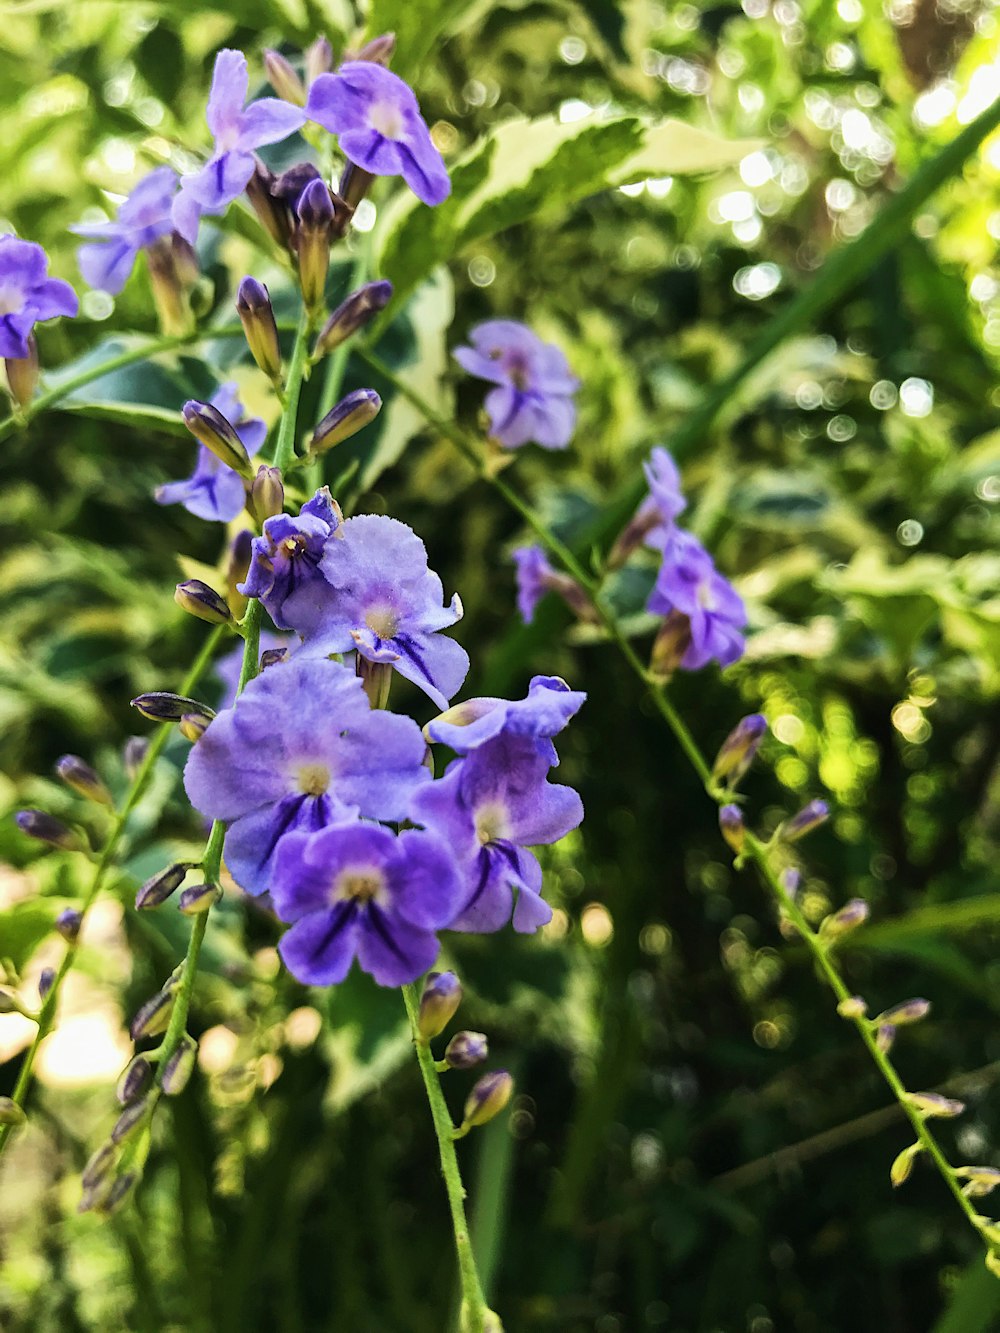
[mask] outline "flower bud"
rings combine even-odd
[[[820,926],[820,934],[828,938],[834,938],[844,935],[862,925],[868,918],[870,911],[868,903],[859,897],[850,900],[838,911],[824,918]]]
[[[796,898],[800,889],[802,877],[800,872],[797,868],[791,867],[787,867],[781,872],[780,879],[781,884],[788,896],[793,900]]]
[[[196,1041],[185,1033],[181,1037],[176,1048],[163,1065],[160,1078],[160,1087],[166,1096],[175,1096],[180,1094],[186,1086],[194,1069],[198,1046]]]
[[[167,900],[181,884],[187,874],[197,863],[189,862],[179,862],[172,865],[150,877],[142,886],[136,895],[135,906],[137,910],[147,909],[157,907]]]
[[[243,279],[238,290],[236,306],[251,353],[257,365],[273,382],[280,380],[282,363],[276,322],[267,287],[249,275]]]
[[[760,714],[754,714],[743,718],[730,733],[719,750],[713,765],[712,778],[717,781],[725,779],[729,787],[735,787],[750,767],[768,729],[766,718]]]
[[[292,213],[306,187],[314,180],[322,180],[321,172],[314,163],[303,161],[294,164],[272,180],[271,193],[277,199]]]
[[[7,1096],[0,1096],[0,1126],[17,1126],[26,1122],[26,1114],[20,1105]]]
[[[679,666],[691,643],[691,632],[689,618],[678,611],[671,611],[669,615],[665,618],[652,647],[649,666],[650,674],[657,679],[664,680],[669,678]]]
[[[907,1102],[923,1115],[929,1117],[952,1118],[962,1114],[966,1108],[963,1102],[934,1093],[918,1092],[911,1092],[906,1095]]]
[[[931,1008],[930,1002],[922,998],[912,998],[893,1006],[881,1014],[873,1021],[878,1024],[887,1024],[897,1027],[918,1022],[927,1016]]]
[[[116,1212],[125,1204],[135,1188],[140,1178],[140,1172],[132,1170],[122,1173],[114,1182],[103,1198],[96,1206],[98,1211],[104,1215],[109,1216]]]
[[[56,978],[56,970],[49,966],[43,968],[39,976],[38,985],[38,992],[40,1000],[44,1003],[51,990]]]
[[[352,436],[368,424],[377,416],[382,404],[380,396],[373,389],[358,389],[349,394],[334,406],[315,428],[308,450],[308,457],[317,457]]]
[[[148,750],[149,743],[147,737],[133,736],[128,738],[123,749],[123,764],[126,774],[130,781],[137,776]]]
[[[178,903],[179,909],[183,914],[191,916],[199,915],[210,910],[213,905],[221,899],[223,890],[217,885],[203,883],[185,888],[180,897]]]
[[[727,804],[719,808],[719,823],[722,836],[733,851],[738,855],[744,850],[746,834],[743,816],[740,807],[734,804]]]
[[[357,206],[366,196],[374,178],[372,174],[351,162],[347,162],[341,176],[338,188],[338,193],[351,210],[356,210]]]
[[[480,1078],[474,1086],[465,1104],[462,1128],[464,1130],[485,1124],[503,1110],[510,1100],[514,1085],[512,1076],[506,1070],[498,1070],[487,1074]]]
[[[22,1007],[20,1003],[13,994],[0,989],[0,1015],[22,1012]]]
[[[305,60],[306,80],[310,84],[321,74],[332,71],[334,58],[331,44],[326,36],[320,34],[307,49],[305,53]]]
[[[163,237],[146,247],[145,252],[154,303],[162,332],[167,335],[174,336],[188,332],[191,324],[191,308],[184,274],[178,263],[178,254],[169,237]]]
[[[50,844],[63,850],[74,851],[87,850],[87,845],[80,834],[49,814],[35,810],[24,810],[15,814],[15,822],[22,832],[30,837]]]
[[[143,716],[153,721],[179,721],[186,713],[198,713],[211,720],[215,715],[215,711],[197,700],[168,692],[157,691],[142,694],[129,701]]]
[[[278,97],[300,107],[304,107],[306,103],[306,90],[302,80],[287,58],[274,49],[265,49],[263,53],[263,64],[268,80]]]
[[[5,362],[8,383],[12,396],[19,407],[27,407],[34,397],[39,380],[40,371],[37,344],[33,334],[29,334],[27,339],[28,355],[22,358],[7,358]]]
[[[444,1060],[451,1069],[468,1069],[484,1061],[488,1055],[488,1039],[482,1032],[461,1031],[453,1036],[445,1049]]]
[[[779,837],[786,842],[797,841],[827,821],[829,817],[829,808],[826,802],[819,800],[812,800],[796,814],[782,824],[779,830]]]
[[[119,1145],[127,1140],[141,1128],[150,1116],[154,1103],[153,1099],[146,1097],[135,1101],[125,1107],[119,1116],[111,1131],[111,1140],[113,1144]]]
[[[288,249],[290,245],[291,231],[288,211],[280,199],[274,195],[272,188],[276,178],[260,160],[255,157],[255,168],[245,191],[248,199],[264,229],[278,245],[284,249]]]
[[[258,471],[251,488],[248,506],[250,512],[256,523],[260,526],[269,518],[281,513],[284,507],[284,490],[281,470],[275,466],[261,465]]]
[[[178,729],[183,737],[192,743],[198,742],[208,727],[210,721],[200,714],[184,714],[178,724]]]
[[[84,915],[79,910],[72,908],[65,908],[57,916],[54,924],[57,931],[67,942],[73,943],[77,940]]]
[[[896,1033],[895,1027],[891,1025],[882,1025],[877,1028],[876,1037],[876,1045],[878,1050],[883,1054],[887,1054],[891,1049],[895,1039]]]
[[[430,973],[421,997],[417,1024],[419,1039],[425,1043],[439,1035],[449,1023],[456,1012],[462,999],[462,987],[454,973],[448,971],[440,973]]]
[[[837,1012],[842,1018],[849,1019],[863,1018],[867,1012],[867,1002],[860,996],[852,996],[838,1002]]]
[[[81,1184],[85,1191],[90,1190],[102,1183],[113,1169],[119,1158],[119,1151],[116,1145],[109,1140],[98,1147],[88,1160],[81,1175]]]
[[[288,656],[288,647],[279,647],[265,650],[261,655],[259,665],[259,672],[282,661]]]
[[[1000,1170],[989,1166],[968,1166],[954,1169],[954,1176],[968,1181],[963,1188],[963,1193],[968,1197],[984,1197],[993,1191],[1000,1183]]]
[[[391,298],[393,289],[390,282],[382,280],[367,283],[349,295],[332,313],[321,331],[316,344],[314,355],[318,357],[325,355],[369,323],[388,303]]]
[[[123,1072],[116,1085],[116,1098],[121,1105],[128,1106],[143,1096],[152,1084],[154,1071],[151,1062],[143,1055],[136,1055]]]
[[[225,576],[226,580],[226,602],[234,619],[241,620],[245,614],[249,600],[240,590],[240,586],[247,578],[253,554],[253,532],[249,529],[241,529],[229,545]]]
[[[210,624],[232,624],[232,614],[224,598],[207,584],[198,579],[190,579],[176,585],[174,600],[185,611]]]
[[[304,302],[308,310],[313,311],[323,303],[329,262],[331,234],[335,213],[329,188],[321,178],[310,182],[303,191],[296,208],[298,218],[297,243],[299,278]]]
[[[104,782],[95,770],[80,757],[68,754],[63,756],[55,763],[55,772],[64,783],[79,794],[92,801],[111,807],[113,803],[112,795]]]
[[[182,416],[186,427],[197,440],[204,445],[224,463],[248,480],[252,480],[254,474],[246,449],[232,424],[212,405],[189,399],[182,408]]]
[[[353,55],[353,60],[379,64],[388,67],[396,46],[396,36],[393,31],[376,37],[360,48],[358,52]]]
[[[902,1150],[893,1161],[890,1170],[890,1178],[893,1188],[897,1188],[908,1179],[912,1171],[913,1164],[916,1158],[923,1149],[923,1145],[919,1142],[915,1142]]]
[[[151,997],[137,1010],[130,1024],[130,1036],[136,1041],[156,1036],[166,1031],[169,1023],[175,1000],[175,996],[172,989],[165,988]]]

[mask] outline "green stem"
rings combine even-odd
[[[446,1104],[430,1047],[418,1035],[419,995],[414,983],[402,986],[404,1001],[409,1019],[419,1066],[424,1082],[439,1150],[441,1168],[448,1198],[457,1255],[462,1296],[463,1333],[488,1333],[499,1328],[496,1317],[487,1307],[474,1255],[464,1208],[465,1191],[461,1177],[454,1140],[454,1126]]]
[[[296,462],[295,441],[298,406],[302,383],[308,367],[308,344],[311,325],[308,313],[303,309],[300,317],[285,386],[284,407],[275,450],[274,464],[285,472]]]
[[[81,907],[81,926],[102,888],[107,874],[112,865],[130,815],[141,798],[160,754],[175,728],[173,723],[164,723],[158,728],[130,785],[123,805],[117,814],[95,869],[91,884]],[[75,963],[79,948],[78,939],[68,944],[55,977],[38,1016],[38,1024],[34,1039],[26,1054],[11,1099],[20,1106],[24,1105],[31,1082],[35,1060],[40,1046],[53,1027],[63,982]],[[226,626],[219,626],[211,632],[180,686],[180,694],[189,695],[211,662],[216,648],[225,634]],[[6,1143],[12,1126],[0,1126],[0,1153]]]

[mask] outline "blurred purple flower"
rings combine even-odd
[[[462,882],[446,845],[430,833],[409,830],[397,837],[384,827],[356,822],[326,828],[313,834],[295,833],[283,838],[276,857],[271,891],[276,911],[283,921],[296,922],[280,941],[279,950],[292,974],[306,984],[329,985],[344,981],[354,959],[383,987],[413,982],[433,965],[440,949],[434,932],[448,924],[461,902]]]
[[[487,394],[485,401],[492,437],[503,447],[517,448],[532,441],[548,449],[564,449],[570,441],[576,421],[576,409],[572,397],[580,383],[571,373],[565,355],[557,345],[542,342],[528,326],[509,320],[493,320],[478,325],[470,331],[471,347],[460,346],[454,350],[455,358],[468,373],[498,386]]]
[[[205,118],[214,139],[214,150],[210,161],[200,171],[182,176],[180,192],[173,204],[172,215],[174,228],[192,245],[196,240],[200,218],[204,215],[222,213],[245,189],[255,169],[254,149],[284,139],[304,124],[305,114],[301,109],[277,98],[264,98],[245,106],[249,83],[247,60],[241,52],[225,48],[217,54]]]
[[[180,181],[171,167],[163,166],[148,173],[136,186],[120,206],[115,220],[99,223],[82,223],[69,228],[74,234],[91,239],[93,243],[80,246],[77,253],[79,269],[88,285],[114,295],[120,293],[130,275],[139,251],[150,246],[172,231],[171,206]]]
[[[327,488],[323,487],[303,506],[297,518],[283,513],[264,521],[262,537],[254,538],[251,564],[245,581],[237,586],[245,596],[259,598],[279,629],[301,629],[304,624],[310,624],[319,607],[326,604],[328,589],[319,567],[328,539],[341,527],[342,517]],[[290,619],[285,604],[294,593],[298,614]]]
[[[745,644],[743,629],[747,620],[744,603],[727,579],[718,572],[711,556],[693,535],[675,527],[663,547],[663,560],[656,583],[647,603],[647,609],[654,614],[667,616],[673,611],[687,617],[690,628],[690,641],[679,663],[683,669],[697,670],[713,659],[722,667],[729,666],[742,656]]]
[[[67,282],[46,276],[48,260],[44,250],[40,245],[7,234],[0,236],[0,358],[19,360],[29,357],[28,339],[35,323],[61,316],[73,317],[77,314],[79,305],[76,293]]]
[[[518,610],[525,624],[531,624],[538,604],[551,587],[556,573],[540,545],[531,544],[514,550],[512,554],[516,569],[517,595]]]
[[[655,447],[643,467],[651,491],[620,535],[608,557],[609,566],[614,568],[620,565],[642,544],[662,551],[673,530],[676,518],[686,507],[687,502],[681,490],[681,477],[674,460],[665,448]]]
[[[362,684],[352,670],[332,662],[306,661],[296,658],[268,668],[249,683],[232,708],[218,713],[189,755],[183,780],[192,805],[206,817],[230,822],[225,848],[227,865],[240,886],[254,895],[269,889],[275,849],[287,832],[313,832],[330,824],[365,819],[401,820],[417,787],[430,779],[423,762],[426,747],[418,725],[407,717],[370,709]]]
[[[424,734],[430,741],[446,744],[459,755],[467,755],[501,734],[531,738],[551,766],[559,763],[551,737],[561,732],[586,700],[586,693],[573,691],[561,677],[537,675],[530,681],[528,693],[524,699],[513,701],[487,697],[471,699],[453,706],[425,726]]]
[[[310,86],[305,115],[338,137],[339,147],[349,161],[375,176],[400,175],[418,198],[428,205],[439,205],[450,193],[451,185],[442,157],[432,141],[414,93],[404,81],[379,64],[362,61],[348,61],[333,74],[321,74]]]
[[[187,479],[162,485],[153,493],[156,502],[163,505],[180,503],[193,515],[210,521],[229,522],[241,512],[247,499],[243,479],[204,445],[199,445],[194,473]],[[255,452],[263,443],[267,434],[267,426],[262,419],[246,417],[236,382],[228,382],[220,386],[210,402],[233,426],[249,453]]]

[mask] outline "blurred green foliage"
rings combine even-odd
[[[530,632],[516,624],[506,550],[524,535],[503,503],[390,391],[380,427],[334,455],[345,503],[402,517],[424,537],[447,589],[462,592],[472,693],[521,692],[533,670],[559,671],[591,697],[563,747],[565,774],[585,795],[586,824],[546,859],[556,926],[539,939],[461,938],[450,954],[470,993],[461,1017],[519,1077],[513,1114],[462,1145],[478,1251],[510,1332],[986,1331],[1000,1320],[1000,1292],[929,1170],[891,1194],[887,1167],[907,1140],[884,1088],[750,874],[733,874],[703,793],[612,649],[549,608]],[[332,277],[339,294],[357,257],[402,280],[379,350],[431,399],[475,429],[482,388],[454,376],[447,352],[478,319],[510,314],[563,344],[584,385],[576,444],[561,458],[525,450],[512,472],[565,538],[573,541],[817,271],[996,90],[998,14],[990,3],[752,0],[736,3],[373,0],[367,31],[399,30],[399,56],[456,174],[456,200],[437,215],[376,194],[379,218]],[[774,730],[747,793],[766,827],[810,796],[830,793],[837,813],[808,846],[803,903],[812,920],[856,894],[871,900],[874,924],[843,945],[844,969],[875,1010],[913,993],[933,1000],[933,1018],[900,1039],[900,1065],[910,1087],[960,1089],[971,1110],[942,1133],[956,1160],[997,1161],[1000,791],[1000,391],[1000,139],[996,138],[916,216],[906,238],[821,319],[800,329],[746,380],[684,463],[690,521],[746,595],[754,629],[745,661],[730,673],[677,679],[672,695],[709,752],[743,712],[764,710]],[[75,1173],[113,1118],[109,1083],[42,1088],[0,1179],[0,1325],[17,1333],[126,1328],[437,1333],[451,1294],[452,1256],[432,1134],[398,999],[359,978],[312,997],[277,970],[274,922],[254,905],[229,897],[213,917],[196,998],[195,1030],[218,1055],[164,1117],[136,1206],[107,1223],[75,1215]],[[191,446],[175,428],[181,401],[235,375],[255,407],[274,415],[239,339],[221,337],[106,379],[5,441],[0,692],[4,808],[29,803],[69,815],[72,800],[45,775],[67,749],[96,760],[119,786],[131,695],[177,682],[203,637],[170,600],[176,574],[221,560],[220,532],[149,497],[155,484],[187,473]],[[202,110],[216,48],[298,50],[323,30],[341,51],[366,21],[338,0],[243,1],[202,9],[172,2],[3,5],[1,203],[9,225],[47,246],[59,276],[75,276],[70,225],[153,164],[205,146]],[[12,903],[0,917],[0,953],[28,967],[57,910],[82,892],[74,864],[30,852],[7,820],[0,829]],[[170,908],[122,924],[127,943],[85,948],[82,971],[129,1014],[183,953],[187,923]],[[116,899],[200,836],[175,787],[187,745],[177,740],[141,808]],[[144,270],[119,297],[85,296],[81,318],[40,330],[43,364],[55,366],[155,326]],[[283,287],[251,220],[232,213],[201,248],[203,320],[231,329],[234,284],[247,270]],[[668,117],[745,146],[710,176],[673,174],[669,153],[631,170],[650,119]],[[645,571],[619,577],[613,595],[646,650]],[[524,176],[516,115],[535,121],[539,169]],[[315,416],[322,387],[314,376],[303,409]],[[0,1092],[14,1083],[17,1056],[0,1070]],[[370,381],[352,357],[347,387]]]

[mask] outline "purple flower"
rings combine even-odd
[[[48,259],[41,246],[8,234],[0,236],[0,357],[12,360],[26,359],[30,353],[28,339],[35,323],[61,316],[75,316],[78,311],[78,299],[72,287],[64,281],[46,277]]]
[[[743,601],[727,579],[718,572],[710,555],[693,535],[675,527],[663,547],[663,560],[656,583],[647,603],[647,609],[654,614],[665,615],[675,612],[687,617],[690,628],[690,642],[678,664],[688,670],[698,670],[714,658],[722,668],[731,665],[743,655],[746,613]]]
[[[661,447],[655,447],[643,467],[651,492],[640,506],[635,515],[617,539],[607,561],[611,567],[618,567],[642,544],[662,551],[673,531],[676,518],[686,507],[687,502],[681,490],[680,472],[669,452]]]
[[[319,567],[327,541],[341,527],[342,517],[327,488],[323,487],[302,508],[297,518],[281,513],[265,521],[262,536],[254,539],[251,562],[246,580],[237,587],[245,596],[259,598],[279,629],[300,629],[299,618],[287,619],[285,604],[294,592],[299,614],[307,620],[325,603],[328,590]]]
[[[305,635],[305,651],[311,654],[341,653],[355,649],[368,664],[387,664],[420,688],[442,709],[464,682],[470,661],[463,647],[436,632],[459,621],[463,610],[457,594],[446,607],[440,578],[428,568],[425,545],[407,525],[386,516],[362,515],[348,519],[324,551],[319,566],[328,586],[321,597],[313,587],[297,595],[284,609],[290,625]]]
[[[165,505],[179,503],[196,516],[210,521],[229,522],[241,512],[247,499],[243,479],[204,445],[200,445],[193,474],[184,480],[165,484],[156,489],[154,496],[157,503]],[[249,452],[253,452],[263,444],[267,434],[267,427],[263,420],[247,417],[238,396],[238,385],[233,381],[221,385],[210,402],[232,425]]]
[[[438,205],[450,194],[451,184],[441,156],[432,141],[414,93],[404,81],[380,65],[364,61],[348,61],[332,74],[321,74],[311,85],[305,110],[306,116],[337,136],[340,149],[352,163],[375,176],[401,176],[418,198],[428,205]]]
[[[237,687],[242,669],[243,655],[243,645],[241,640],[234,648],[217,659],[212,665],[212,673],[221,683],[223,687],[222,699],[218,706],[218,711],[232,707],[237,697]],[[261,654],[267,651],[290,647],[292,636],[276,634],[263,629],[260,634],[259,647]]]
[[[432,834],[410,830],[397,837],[384,827],[359,822],[326,828],[314,834],[296,833],[283,838],[275,862],[272,891],[276,911],[283,920],[297,923],[280,939],[279,950],[292,974],[307,984],[328,985],[344,981],[354,959],[383,987],[413,982],[434,964],[439,949],[435,931],[448,924],[461,901],[462,883],[446,845]]]
[[[351,669],[332,663],[294,659],[268,668],[249,683],[233,707],[218,714],[190,753],[183,778],[191,804],[206,817],[230,822],[225,855],[232,874],[246,891],[256,894],[268,890],[275,851],[283,835],[296,831],[313,832],[328,825],[362,818],[396,820],[404,818],[410,797],[430,777],[423,763],[425,747],[418,725],[409,718],[370,709],[362,684]]]
[[[551,737],[561,732],[585,701],[586,693],[573,691],[561,677],[538,676],[532,677],[527,695],[523,700],[511,701],[487,697],[471,699],[453,706],[425,726],[424,734],[430,741],[446,744],[459,755],[467,755],[500,734],[531,738],[551,766],[559,762]]]
[[[566,448],[572,435],[576,419],[576,409],[572,397],[580,383],[571,373],[564,354],[558,346],[542,342],[527,326],[511,320],[493,320],[478,325],[470,331],[471,347],[457,347],[454,352],[455,358],[468,373],[498,386],[487,394],[485,406],[490,419],[491,436],[502,446],[515,449],[533,441],[548,449]]]
[[[551,919],[551,910],[540,896],[542,873],[538,861],[525,847],[556,842],[581,822],[584,808],[575,790],[548,782],[549,760],[532,737],[501,734],[450,765],[443,778],[421,787],[411,802],[410,818],[441,836],[450,848],[465,879],[465,900],[450,928],[470,932],[491,932],[502,928],[512,917],[515,931],[530,933]]]
[[[180,193],[173,203],[172,215],[174,228],[192,244],[196,241],[199,221],[204,214],[219,214],[243,192],[255,171],[254,148],[282,140],[302,126],[306,117],[301,109],[277,98],[263,98],[245,107],[249,84],[246,57],[240,51],[225,49],[217,54],[206,114],[207,123],[214,139],[214,152],[208,164],[199,171],[182,177]]]
[[[515,549],[512,554],[516,569],[518,610],[525,624],[531,624],[538,604],[551,587],[551,580],[556,574],[542,547],[535,543]]]
[[[96,243],[82,245],[77,252],[79,268],[89,286],[116,296],[125,285],[140,250],[148,247],[172,231],[171,205],[179,184],[177,174],[168,165],[153,170],[139,182],[119,208],[116,220],[93,224],[79,224],[70,228],[74,234],[90,238]]]

